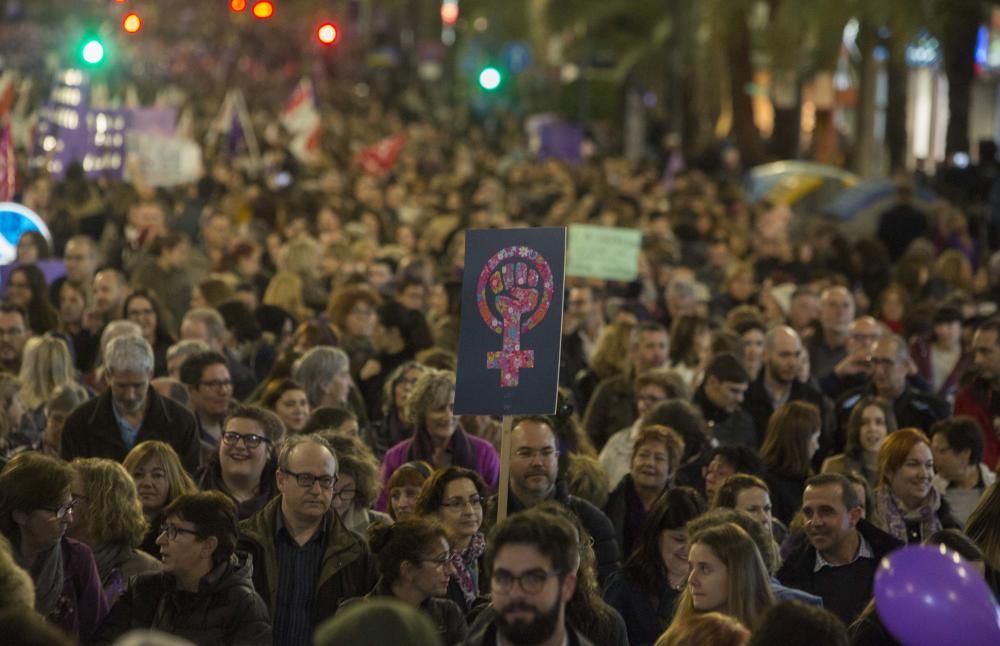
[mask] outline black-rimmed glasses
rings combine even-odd
[[[258,447],[262,442],[270,444],[271,440],[260,435],[254,434],[241,434],[234,432],[223,432],[221,435],[222,440],[226,445],[235,446],[242,440],[244,446],[248,449],[253,449]]]
[[[198,532],[196,530],[192,530],[180,527],[170,523],[165,523],[160,526],[160,534],[166,534],[169,540],[173,541],[177,539],[178,534],[184,533],[197,536]]]
[[[306,488],[311,488],[317,481],[322,489],[332,489],[336,481],[336,477],[327,475],[323,476],[316,476],[306,473],[295,473],[284,469],[280,469],[283,473],[294,478],[299,486]]]
[[[508,593],[517,582],[524,592],[530,594],[535,594],[541,591],[549,578],[560,575],[559,571],[548,571],[540,569],[529,570],[517,576],[508,571],[502,569],[493,571],[492,578],[492,586],[495,592]]]

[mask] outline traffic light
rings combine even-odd
[[[80,50],[80,56],[83,62],[91,66],[97,66],[104,60],[105,54],[105,48],[102,42],[96,38],[87,38],[84,42]]]
[[[235,13],[243,12],[246,8],[247,4],[246,0],[230,0],[230,10]]]
[[[442,0],[442,4],[440,10],[441,19],[443,24],[449,26],[453,26],[457,22],[459,15],[459,8],[457,0]]]
[[[263,20],[271,18],[274,12],[274,4],[269,0],[260,0],[252,6],[252,13],[255,18]]]
[[[497,67],[489,66],[482,69],[478,77],[479,86],[484,90],[489,91],[494,91],[502,85],[503,77],[501,72]]]
[[[140,31],[142,25],[142,21],[138,14],[131,12],[124,17],[122,24],[124,31],[130,34],[134,34]]]
[[[339,34],[336,25],[330,22],[327,22],[320,25],[317,29],[317,37],[320,42],[325,45],[333,45],[337,39]]]

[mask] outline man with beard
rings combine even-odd
[[[467,646],[587,646],[592,643],[566,622],[566,606],[576,589],[579,546],[576,530],[568,521],[552,514],[534,510],[529,510],[506,519],[493,534],[487,556],[491,566],[492,613],[483,613],[483,621],[473,625]]]
[[[195,419],[184,407],[170,399],[161,396],[150,384],[153,372],[153,350],[143,338],[135,336],[123,336],[112,339],[105,348],[105,367],[109,388],[102,395],[79,406],[66,419],[62,436],[62,456],[67,462],[77,457],[107,458],[121,462],[135,445],[148,440],[158,440],[173,446],[187,472],[193,473],[198,469],[200,461],[200,446]]]
[[[756,381],[751,384],[745,395],[743,406],[753,419],[757,437],[755,446],[760,446],[764,438],[769,420],[774,411],[783,404],[793,401],[805,401],[816,405],[822,412],[828,408],[821,393],[808,384],[797,379],[803,348],[798,332],[787,326],[777,326],[768,331],[765,337],[764,368]]]
[[[799,546],[786,560],[776,576],[783,585],[799,589],[822,597],[824,606],[850,626],[871,599],[874,576],[879,561],[890,552],[903,545],[896,539],[863,520],[862,502],[850,481],[842,475],[827,473],[810,478],[803,493],[802,512],[805,522],[806,542]]]
[[[24,311],[18,306],[8,302],[2,302],[0,306],[0,371],[7,372],[17,375],[20,370],[23,349],[31,334],[27,324],[27,317]]]
[[[581,498],[569,494],[566,484],[557,478],[559,454],[553,421],[543,416],[526,416],[514,421],[511,436],[510,480],[507,513],[513,515],[547,500],[553,500],[573,511],[594,541],[593,547],[601,580],[617,569],[620,557],[620,551],[613,526],[607,516],[591,503]],[[498,496],[493,495],[484,507],[483,532],[487,534],[497,518]]]
[[[127,281],[120,271],[113,269],[103,269],[94,276],[93,282],[95,306],[101,317],[104,324],[123,318],[124,302],[129,293]]]

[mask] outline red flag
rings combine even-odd
[[[354,159],[362,168],[367,173],[380,176],[389,172],[393,167],[406,141],[405,135],[399,134],[383,139],[361,150]]]
[[[13,200],[16,190],[16,163],[10,126],[5,126],[0,133],[0,201],[4,202]]]

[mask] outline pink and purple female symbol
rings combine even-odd
[[[502,337],[502,350],[487,353],[487,369],[500,369],[502,388],[519,386],[519,370],[534,367],[534,350],[521,350],[521,335],[535,327],[544,319],[554,295],[554,287],[552,273],[548,263],[537,250],[524,246],[511,246],[500,250],[486,262],[479,277],[476,294],[479,312],[487,326]],[[493,312],[492,305],[499,314],[499,319]],[[530,314],[530,319],[521,321]]]

